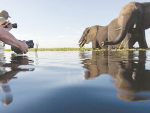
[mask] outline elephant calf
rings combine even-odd
[[[96,26],[89,27],[85,29],[81,38],[79,41],[79,46],[82,47],[83,47],[85,43],[88,44],[90,42],[92,42],[92,47],[93,49],[98,48],[108,49],[107,48],[107,46],[102,46],[101,43],[103,41],[108,41],[108,37],[107,39],[108,35],[108,26],[100,26],[96,25]]]

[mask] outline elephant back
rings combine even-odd
[[[121,28],[118,23],[118,18],[115,18],[115,19],[111,21],[108,27],[108,41],[112,41],[112,40],[116,39],[117,36],[118,38],[119,33],[120,35],[121,29]],[[109,49],[118,48],[119,48],[120,44],[115,44],[117,45],[109,45]]]
[[[144,2],[143,4],[142,2],[143,9],[144,7],[143,17],[141,25],[143,25],[140,27],[144,30],[150,28],[150,2]]]
[[[136,16],[137,17],[132,20],[135,21],[131,23],[133,23],[132,27],[133,25],[133,28],[136,23],[136,28],[140,28],[142,24],[142,20],[144,15],[144,7],[141,3],[137,2],[131,2],[126,5],[122,7],[121,11],[120,11],[118,24],[121,25],[122,22],[123,24],[124,19],[121,18],[125,18],[123,17],[128,15],[132,16]]]

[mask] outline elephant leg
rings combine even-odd
[[[93,40],[92,43],[92,48],[94,49],[98,48],[101,49],[101,48],[97,40]]]
[[[133,48],[134,43],[135,45],[136,40],[134,34],[130,33],[127,33],[127,34],[125,38],[122,42],[120,46],[120,48],[129,49]]]
[[[145,36],[145,30],[140,30],[139,33],[138,38],[139,48],[148,48]]]
[[[133,47],[136,42],[137,42],[136,37],[135,38],[133,34],[131,38],[129,41],[128,45],[128,49],[134,48]]]

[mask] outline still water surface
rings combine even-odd
[[[149,113],[150,111],[150,51],[133,51],[135,52],[129,51],[122,52],[110,51],[97,52],[87,51],[74,51],[76,52],[62,51],[59,52],[55,51],[45,51],[43,52],[28,52],[28,54],[23,56],[16,56],[12,55],[12,52],[5,52],[4,55],[1,55],[0,61],[0,100],[1,98],[0,109],[1,113],[120,113],[118,112],[127,113]]]

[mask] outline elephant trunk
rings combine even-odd
[[[122,41],[125,37],[128,31],[128,29],[127,28],[123,28],[123,30],[121,30],[121,32],[115,40],[104,42],[104,45],[112,45],[119,44],[121,41],[122,43]]]
[[[82,36],[80,40],[79,41],[79,46],[81,49],[84,45],[86,41],[83,36]]]
[[[122,15],[120,18],[119,16],[118,23],[120,23],[121,28],[119,29],[121,30],[120,33],[116,39],[111,41],[102,42],[103,47],[105,45],[114,45],[119,43],[123,41],[122,40],[126,37],[126,35],[128,32],[130,28],[134,26],[135,23],[136,25],[136,21],[135,21],[137,18],[136,14],[137,16],[137,11],[133,11],[133,12],[127,15]]]

